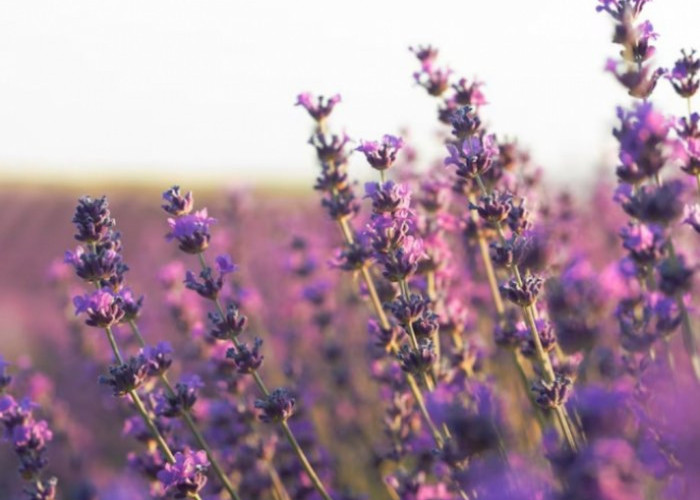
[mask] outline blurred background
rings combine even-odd
[[[414,84],[411,75],[417,66],[409,45],[432,44],[441,50],[440,60],[462,75],[483,80],[489,105],[482,112],[495,132],[518,138],[555,183],[589,183],[601,163],[613,161],[612,128],[615,106],[626,101],[612,75],[602,72],[607,57],[615,55],[610,18],[595,12],[595,0],[525,2],[521,0],[404,2],[359,0],[350,4],[317,0],[286,2],[152,0],[148,2],[75,0],[67,3],[40,0],[0,4],[0,182],[86,185],[91,182],[127,182],[251,185],[270,183],[308,187],[316,174],[312,150],[306,143],[311,123],[304,111],[293,106],[298,92],[341,93],[344,101],[333,118],[335,129],[344,128],[353,139],[371,139],[408,128],[412,142],[426,162],[442,154],[436,137],[435,102]],[[683,47],[700,47],[697,25],[700,3],[694,0],[651,2],[645,11],[659,33],[657,65],[670,67]],[[683,103],[673,97],[669,84],[662,84],[655,96],[670,111],[683,112]],[[365,172],[364,164],[356,158],[358,177]]]

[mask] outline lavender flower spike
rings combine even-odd
[[[381,142],[373,141],[361,141],[361,145],[355,149],[363,153],[371,167],[377,170],[382,171],[387,169],[395,163],[399,150],[403,147],[404,143],[402,138],[393,136],[388,134],[383,136]]]
[[[300,105],[306,109],[309,114],[315,121],[320,122],[329,116],[337,103],[341,102],[341,97],[338,93],[329,98],[319,95],[317,98],[307,91],[298,95],[296,105]]]
[[[185,215],[175,218],[167,219],[171,230],[166,236],[167,241],[176,240],[179,242],[179,248],[186,253],[195,254],[200,253],[208,247],[211,236],[209,230],[210,225],[216,222],[216,219],[209,217],[206,208],[191,214]]]
[[[203,488],[207,481],[206,474],[209,466],[209,462],[204,451],[199,451],[195,452],[188,450],[183,453],[179,452],[175,454],[175,460],[173,464],[168,463],[157,475],[158,479],[163,485],[166,492],[170,493],[176,498],[186,498],[194,496]]]

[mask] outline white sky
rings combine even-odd
[[[595,0],[497,0],[367,1],[340,2],[327,0],[263,1],[93,0],[0,0],[0,179],[28,175],[41,180],[58,173],[61,180],[80,179],[87,175],[104,179],[161,176],[165,183],[210,179],[234,183],[268,180],[310,183],[316,170],[312,149],[306,144],[312,124],[302,109],[292,106],[298,92],[342,93],[343,101],[331,125],[343,128],[355,139],[373,139],[407,125],[426,160],[441,151],[434,141],[436,102],[413,84],[411,74],[418,67],[408,45],[431,43],[441,49],[441,59],[459,74],[484,80],[486,97],[491,103],[483,112],[495,131],[517,136],[555,179],[577,182],[591,178],[598,164],[614,150],[610,135],[615,105],[628,102],[624,91],[602,69],[606,59],[618,50],[610,42],[612,23],[606,15],[595,13]],[[644,11],[659,33],[657,62],[670,66],[681,47],[700,47],[700,0],[657,0]],[[683,112],[683,104],[663,81],[655,97],[670,111]],[[359,156],[352,161],[360,174],[365,167]]]

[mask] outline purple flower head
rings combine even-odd
[[[494,134],[485,136],[473,135],[463,140],[458,146],[454,144],[448,144],[447,147],[450,154],[444,161],[445,166],[453,165],[457,168],[456,173],[461,178],[468,179],[472,179],[486,172],[491,166],[494,157],[498,157],[499,151]]]
[[[217,221],[216,219],[209,217],[206,208],[191,214],[184,215],[176,218],[169,218],[168,222],[171,231],[166,236],[167,241],[177,240],[179,243],[179,248],[186,253],[197,254],[203,251],[208,247],[211,236],[209,230],[210,225]]]
[[[109,375],[100,377],[99,382],[112,388],[114,396],[124,396],[135,390],[143,384],[149,375],[149,364],[147,359],[142,355],[137,355],[129,358],[128,362],[122,364],[109,367]]]
[[[362,152],[370,166],[375,169],[381,171],[386,170],[394,164],[397,158],[397,154],[403,146],[404,142],[402,138],[393,136],[388,134],[383,136],[381,142],[373,141],[360,141],[360,146],[355,150]]]
[[[385,278],[392,282],[397,282],[409,278],[417,272],[419,263],[426,258],[425,247],[422,239],[411,235],[407,235],[403,239],[401,244],[396,250],[393,256],[381,255],[379,260],[382,265],[382,273]]]
[[[625,15],[631,15],[634,19],[640,14],[645,4],[651,0],[598,0],[599,5],[595,7],[597,12],[606,12],[612,16],[616,21],[622,21]]]
[[[668,138],[673,123],[662,114],[654,109],[650,103],[642,103],[636,105],[633,110],[626,111],[620,108],[616,111],[621,123],[619,127],[613,130],[613,134],[620,143],[620,152],[619,157],[621,164],[617,169],[617,175],[623,182],[637,184],[646,178],[655,176],[672,157],[672,152],[677,149],[675,143]]]
[[[166,203],[161,206],[168,213],[174,216],[178,217],[186,215],[192,211],[194,203],[192,192],[190,191],[184,196],[181,194],[179,186],[173,186],[162,194],[162,198]]]
[[[642,186],[633,192],[621,187],[616,191],[616,198],[620,203],[627,214],[641,221],[648,223],[656,223],[666,227],[672,223],[681,215],[683,208],[681,196],[685,188],[683,182],[679,180],[673,180],[657,187],[648,185]]]
[[[187,498],[197,493],[203,488],[207,481],[206,474],[210,465],[205,451],[196,451],[187,450],[184,452],[177,452],[175,455],[175,462],[171,464],[167,463],[164,467],[157,475],[158,479],[162,484],[166,492],[170,493],[176,498]]]
[[[82,314],[86,315],[86,324],[90,326],[102,328],[110,327],[119,322],[124,318],[125,313],[122,304],[122,300],[120,296],[107,288],[103,288],[82,296],[74,296],[73,301],[76,315]]]
[[[300,105],[305,108],[311,117],[317,122],[321,122],[330,115],[336,104],[341,103],[341,97],[338,93],[328,98],[321,95],[316,97],[307,91],[298,95],[296,105]]]
[[[131,289],[127,287],[124,287],[119,290],[118,294],[120,299],[122,308],[124,312],[124,316],[122,321],[128,321],[136,319],[140,314],[143,305],[144,297],[143,295],[136,297]]]
[[[373,212],[379,214],[387,212],[392,213],[402,209],[410,209],[411,190],[407,184],[397,184],[392,181],[388,181],[382,184],[374,182],[365,183],[365,198],[371,199]]]
[[[263,343],[262,339],[256,337],[252,349],[245,343],[241,343],[236,347],[229,348],[226,353],[226,357],[233,360],[239,373],[244,374],[251,374],[259,369],[263,362],[264,356],[261,352],[261,348]]]
[[[665,294],[670,297],[674,297],[676,294],[688,292],[692,286],[692,277],[697,267],[689,267],[686,263],[683,255],[678,255],[674,258],[670,257],[662,261],[657,268],[659,279],[659,289]]]
[[[536,325],[539,339],[544,351],[549,352],[555,348],[557,340],[550,322],[545,319],[541,318],[536,320]],[[521,341],[520,348],[523,355],[530,358],[534,357],[536,353],[536,345],[529,328],[524,322],[520,322],[516,325],[517,329],[517,335]]]
[[[426,71],[430,71],[434,62],[436,61],[439,52],[438,49],[430,45],[409,46],[409,50],[416,56],[416,58],[420,61],[422,69]]]
[[[223,317],[217,312],[209,312],[209,318],[213,325],[210,333],[215,339],[224,340],[232,336],[237,336],[245,330],[248,321],[246,316],[240,314],[237,304],[229,303],[226,310],[225,317]]]
[[[605,70],[613,74],[620,84],[628,90],[628,94],[639,99],[647,99],[652,93],[656,87],[658,81],[666,72],[662,67],[652,71],[649,66],[637,67],[631,67],[618,62],[613,59],[609,59],[605,66]],[[644,53],[644,57],[650,57],[655,48],[643,46],[634,50]]]
[[[74,239],[89,244],[96,243],[104,239],[116,222],[111,216],[108,206],[107,198],[104,196],[98,199],[94,199],[89,196],[84,196],[79,199],[72,221],[76,226],[77,232]]]
[[[123,275],[129,268],[123,263],[121,254],[114,250],[103,248],[98,248],[96,252],[90,251],[86,252],[83,247],[79,247],[73,252],[69,251],[65,252],[64,262],[73,266],[77,276],[84,280],[92,283],[101,284],[111,281],[115,277],[117,282],[123,279],[117,275]]]
[[[646,267],[652,265],[662,257],[665,241],[662,231],[656,226],[637,223],[630,223],[619,232],[622,239],[624,248],[629,251],[631,257],[639,266]]]
[[[432,96],[439,97],[449,88],[449,80],[453,70],[433,67],[432,65],[428,67],[424,66],[421,71],[413,73],[413,76],[416,83],[422,87]]]
[[[311,137],[308,142],[316,149],[318,159],[323,164],[331,164],[335,167],[346,163],[348,154],[346,150],[346,145],[350,142],[350,138],[344,132],[342,135],[330,134],[326,134],[319,132]]]
[[[496,227],[508,218],[513,206],[513,198],[510,193],[499,191],[495,191],[487,195],[481,197],[478,204],[470,204],[470,209],[475,209],[481,218],[494,227]]]
[[[200,272],[198,277],[191,271],[187,270],[184,282],[185,287],[196,292],[204,298],[211,300],[215,300],[218,296],[224,285],[224,275],[220,273],[215,278],[211,267],[207,267]]]
[[[452,85],[452,87],[455,92],[454,99],[461,106],[472,106],[476,107],[487,104],[487,102],[481,90],[483,83],[475,80],[470,83],[465,78],[461,78],[458,82]]]
[[[338,268],[347,271],[356,271],[362,269],[371,260],[372,252],[368,245],[367,236],[360,235],[360,240],[336,250],[334,256],[329,263],[331,267]]]
[[[264,422],[268,423],[275,422],[282,422],[288,420],[294,413],[296,401],[289,390],[285,388],[276,388],[264,399],[259,399],[255,401],[255,408],[261,410],[259,414],[259,419]]]
[[[434,348],[432,340],[428,338],[424,338],[419,341],[418,347],[415,349],[404,343],[397,355],[402,370],[415,376],[418,376],[428,372],[431,369],[437,358]]]
[[[220,275],[224,276],[228,274],[232,273],[238,270],[238,266],[234,264],[232,259],[229,254],[224,254],[216,257],[215,262],[216,268]]]
[[[156,403],[155,411],[157,415],[172,418],[181,415],[183,412],[188,411],[192,408],[197,400],[197,390],[205,386],[200,377],[196,375],[190,375],[188,376],[183,376],[180,381],[175,384],[174,393],[163,394],[158,397]]]
[[[569,377],[557,376],[555,380],[551,382],[543,380],[536,381],[532,387],[537,404],[544,408],[550,409],[564,404],[571,394],[573,383]]]
[[[481,121],[479,117],[476,113],[474,107],[467,105],[456,107],[458,104],[454,104],[455,108],[448,116],[448,122],[452,127],[452,134],[459,140],[463,140],[476,134],[481,127]]]
[[[383,353],[387,352],[390,346],[394,345],[406,334],[404,329],[393,323],[389,329],[382,328],[378,321],[374,319],[369,319],[367,328],[369,335],[376,347],[380,348]]]
[[[682,222],[692,227],[696,232],[700,233],[700,204],[694,204],[692,205],[688,204],[684,206],[683,217]]]
[[[529,275],[524,278],[521,285],[514,279],[500,286],[500,290],[504,297],[520,307],[528,307],[535,302],[544,282],[542,278],[537,276]]]
[[[689,53],[681,49],[682,57],[676,61],[674,67],[666,76],[670,82],[677,94],[685,98],[690,98],[697,92],[700,87],[700,80],[698,77],[700,73],[700,58],[695,57],[696,51],[693,50]]]
[[[406,326],[415,322],[425,314],[429,305],[429,301],[418,294],[411,294],[407,300],[403,295],[398,297],[392,302],[385,306],[392,314],[400,324]]]
[[[150,376],[157,376],[165,373],[172,363],[172,357],[173,349],[169,342],[163,341],[158,343],[155,347],[151,346],[146,346],[141,350],[141,354],[146,358],[148,366],[148,372]]]

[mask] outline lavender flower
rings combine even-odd
[[[206,474],[210,464],[204,451],[196,451],[187,450],[184,452],[177,452],[175,455],[175,462],[172,464],[168,463],[164,467],[157,475],[158,479],[163,485],[165,491],[171,494],[176,498],[185,498],[190,497],[202,490],[207,481]]]
[[[125,312],[122,306],[122,301],[121,296],[106,288],[103,288],[82,296],[75,296],[73,300],[76,315],[83,314],[87,317],[85,321],[87,325],[100,328],[108,328],[118,323],[124,318]]]
[[[320,122],[324,120],[330,115],[334,108],[341,101],[341,97],[338,93],[328,98],[320,95],[316,97],[307,91],[298,95],[296,105],[301,105],[315,121]]]
[[[388,134],[383,136],[381,142],[373,141],[361,141],[361,145],[356,150],[362,152],[370,166],[376,170],[381,171],[388,169],[395,163],[399,151],[403,146],[404,142],[402,138],[396,137]]]
[[[94,199],[88,196],[80,197],[72,222],[76,225],[78,231],[74,239],[89,244],[96,243],[102,240],[111,230],[115,223],[114,219],[112,218],[108,207],[108,203],[105,196],[98,199]]]
[[[676,61],[674,67],[666,76],[670,82],[677,94],[685,98],[690,98],[695,94],[700,86],[700,79],[697,78],[700,71],[700,59],[696,57],[696,51],[692,50],[689,54],[685,50],[681,50],[682,57]]]
[[[174,186],[163,193],[162,198],[167,203],[161,206],[168,213],[174,216],[178,217],[189,214],[192,211],[194,203],[192,192],[190,191],[184,196],[181,194],[179,186]]]
[[[109,367],[109,375],[100,377],[99,382],[112,388],[114,396],[120,397],[128,394],[142,385],[149,375],[149,364],[147,359],[142,354],[134,357],[129,358],[128,362]]]
[[[259,399],[255,401],[255,408],[261,410],[259,416],[260,420],[267,423],[274,422],[284,422],[290,418],[294,413],[296,401],[289,390],[285,388],[277,388],[270,393],[265,399]]]
[[[683,217],[682,222],[692,227],[696,232],[700,233],[700,205],[696,204],[691,205],[689,204],[684,206]]]
[[[494,157],[497,157],[499,151],[495,141],[495,136],[491,135],[480,136],[475,135],[465,139],[459,143],[455,144],[448,143],[447,148],[450,155],[444,161],[445,166],[453,165],[457,168],[456,173],[459,177],[466,179],[472,179],[486,172],[491,166]]]
[[[226,357],[233,360],[239,373],[244,374],[252,374],[262,366],[264,356],[261,352],[261,348],[263,343],[262,339],[256,337],[252,349],[251,349],[244,343],[240,343],[237,347],[227,349]]]
[[[216,220],[208,216],[206,208],[192,214],[188,214],[175,218],[169,218],[168,222],[171,231],[166,236],[167,241],[177,240],[179,244],[179,248],[186,253],[197,254],[208,248],[211,237],[209,228]]]

